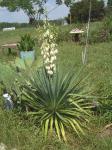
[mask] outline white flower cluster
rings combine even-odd
[[[56,70],[56,63],[55,65],[56,57],[57,52],[58,54],[57,44],[55,42],[56,40],[55,35],[52,30],[52,26],[48,23],[45,23],[44,27],[45,31],[42,35],[42,43],[41,50],[41,54],[43,58],[43,62],[46,70],[49,75],[53,75],[53,74]]]

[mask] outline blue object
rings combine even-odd
[[[35,59],[35,51],[34,50],[32,51],[20,51],[20,58],[24,60],[31,59],[33,62]]]

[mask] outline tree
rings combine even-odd
[[[112,0],[108,0],[108,4],[107,2],[108,7],[112,7]]]
[[[64,2],[66,6],[69,6],[77,0],[56,0],[56,4],[60,5]]]
[[[107,16],[112,15],[112,0],[108,0],[107,7]]]
[[[84,0],[80,1],[72,4],[74,5],[71,5],[70,10],[72,23],[77,22],[87,22],[89,13],[90,1],[90,0]],[[95,0],[91,0],[91,1],[92,5],[91,14],[91,20],[93,21],[98,20],[103,18],[105,14],[104,3],[104,1],[102,0],[101,1]],[[68,24],[70,21],[69,17],[70,13],[67,18]]]
[[[60,5],[64,3],[66,6],[70,8],[76,1],[77,0],[56,0],[56,4]],[[68,21],[71,25],[71,11],[69,14],[69,18],[66,19],[70,21]]]
[[[33,21],[37,18],[34,16],[38,15],[40,19],[40,13],[41,15],[44,11],[43,6],[47,1],[48,0],[3,0],[0,2],[0,6],[3,7],[9,8],[7,9],[10,11],[19,11],[21,9],[26,13],[29,18],[29,23],[33,23]],[[38,8],[38,13],[35,9],[36,5]]]

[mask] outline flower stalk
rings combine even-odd
[[[45,21],[44,28],[44,32],[41,37],[42,42],[41,49],[41,54],[43,58],[43,63],[46,70],[48,74],[49,75],[53,75],[56,71],[56,61],[57,57],[56,56],[58,52],[56,41],[56,33],[54,31],[53,25],[52,27],[47,21]]]

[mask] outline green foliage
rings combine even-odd
[[[88,0],[83,0],[81,1],[80,1],[71,5],[70,9],[71,15],[71,19],[72,23],[79,22],[86,22],[88,21],[89,13],[90,1]],[[101,20],[104,16],[105,15],[104,2],[105,1],[91,0],[92,5],[91,14],[91,21]],[[69,15],[67,20],[69,24],[70,20],[68,19],[70,19],[70,15]]]
[[[71,4],[75,1],[73,0],[64,0],[65,5],[68,6],[73,5]],[[56,0],[56,4],[61,5],[63,2],[63,0]]]
[[[112,0],[108,0],[108,4],[107,2],[108,6],[108,7],[112,7]]]
[[[90,27],[89,38],[89,42],[90,44],[94,43],[101,42],[109,41],[109,35],[108,31],[104,28],[103,23],[102,21],[102,23],[98,22],[96,22],[95,24],[94,22],[94,26],[91,22]],[[85,37],[86,39],[86,36]]]
[[[88,41],[90,45],[91,44],[96,43],[107,42],[111,41],[112,38],[110,33],[112,33],[110,31],[111,27],[109,24],[108,26],[107,23],[108,25],[107,20],[109,19],[104,18],[102,22],[94,22],[90,23],[89,37]],[[82,37],[81,39],[81,43],[84,44],[85,44],[86,34],[86,32],[85,32]],[[109,25],[110,27],[110,28],[109,30]]]
[[[105,18],[103,22],[104,26],[104,28],[110,35],[111,37],[112,35],[112,13],[110,14]]]
[[[45,137],[47,137],[47,135],[52,135],[54,131],[55,131],[59,139],[63,138],[65,142],[66,140],[66,131],[72,130],[75,131],[80,137],[80,133],[84,134],[83,128],[87,126],[84,126],[84,122],[88,121],[89,112],[85,109],[89,109],[91,107],[91,103],[87,99],[86,101],[86,96],[80,96],[85,94],[86,93],[84,90],[85,86],[81,86],[81,81],[85,79],[79,79],[79,74],[75,75],[74,71],[64,74],[58,71],[54,76],[50,77],[45,73],[44,69],[37,71],[37,73],[32,77],[30,82],[26,83],[23,87],[22,94],[22,103],[28,107],[29,107],[28,115],[33,115],[36,120],[36,122],[38,126],[44,133]]]
[[[32,51],[35,45],[35,40],[29,35],[31,34],[25,34],[25,35],[21,37],[21,41],[19,42],[18,47],[19,51]]]
[[[94,129],[92,133],[91,135],[90,133],[84,141],[83,139],[83,141],[77,150],[95,150],[93,149],[98,150],[111,150],[112,144],[112,142],[111,137],[107,136],[102,137],[100,136],[102,135],[98,134],[99,132],[97,128],[97,131],[98,132],[94,134],[93,132],[96,132],[95,129]],[[101,130],[100,128],[99,130]]]
[[[109,15],[105,17],[102,22],[97,22],[93,24],[97,24],[95,25],[94,26],[91,22],[90,26],[89,41],[91,43],[103,42],[110,41],[112,40],[112,16],[110,15]]]
[[[111,95],[109,96],[105,99],[98,101],[100,102],[100,106],[98,110],[98,113],[100,113],[101,119],[101,120],[104,124],[108,124],[112,122],[112,96]]]

